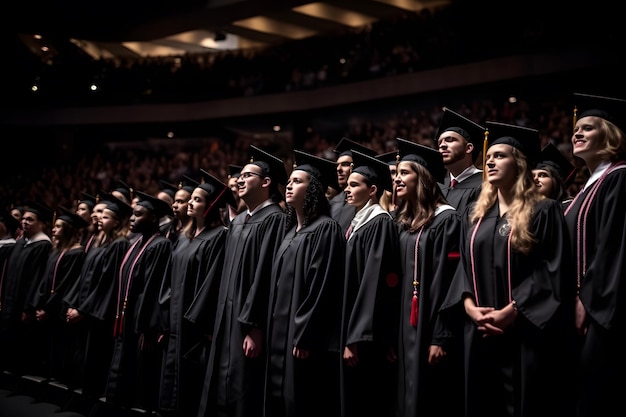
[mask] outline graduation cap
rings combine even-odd
[[[550,143],[541,151],[541,161],[537,164],[536,169],[545,169],[546,166],[550,166],[557,171],[565,185],[568,187],[575,178],[576,168],[560,150],[556,146]]]
[[[482,151],[484,136],[486,128],[459,114],[444,106],[443,110],[443,114],[438,127],[436,138],[439,139],[443,133],[451,131],[460,135],[467,141],[473,144],[474,148],[472,154],[475,161]]]
[[[88,222],[74,212],[63,206],[58,206],[56,213],[56,219],[62,220],[71,225],[76,229],[80,229],[89,226]]]
[[[439,151],[431,147],[412,142],[398,137],[396,139],[398,148],[399,162],[408,161],[415,162],[425,167],[437,182],[443,183],[446,174],[446,170],[443,161],[443,157]]]
[[[207,203],[207,208],[204,214],[204,217],[214,207],[223,207],[227,204],[236,207],[237,204],[235,200],[232,192],[228,185],[224,183],[204,169],[200,169],[201,174],[204,182],[200,183],[197,187],[204,190],[208,194]]]
[[[178,189],[182,189],[190,193],[190,194],[194,192],[193,191],[200,183],[192,178],[186,175],[183,175],[183,179],[179,182]]]
[[[31,212],[37,215],[38,219],[43,222],[47,223],[51,223],[53,219],[54,211],[53,209],[44,203],[39,201],[30,201],[25,204],[25,212]]]
[[[397,151],[392,151],[385,153],[376,155],[375,158],[387,164],[388,165],[396,165],[398,161],[397,160],[397,155],[398,155]]]
[[[228,177],[229,178],[238,178],[243,167],[238,165],[229,164],[228,167],[229,172]]]
[[[616,98],[593,95],[578,93],[574,93],[574,113],[573,124],[575,125],[578,119],[589,116],[594,116],[602,118],[613,123],[622,130],[626,128],[626,100]]]
[[[487,148],[497,144],[507,144],[513,146],[525,155],[530,167],[535,166],[541,159],[541,155],[540,138],[538,130],[525,127],[497,122],[486,121],[488,133]]]
[[[178,186],[164,180],[159,180],[160,191],[164,192],[168,195],[173,199],[174,199],[176,191],[178,190]]]
[[[133,198],[133,188],[123,181],[121,180],[117,180],[119,186],[113,190],[111,191],[116,191],[122,194],[126,200],[127,202],[131,202]]]
[[[381,196],[384,190],[393,191],[393,184],[389,170],[388,164],[381,161],[369,155],[364,154],[356,150],[352,150],[353,164],[352,173],[358,173],[369,179],[369,181],[378,186],[377,195]]]
[[[21,226],[20,222],[16,219],[8,212],[4,210],[0,210],[0,222],[2,222],[6,227],[11,235],[14,235],[16,231],[17,230],[21,228]]]
[[[345,137],[342,137],[334,150],[338,157],[346,155],[352,156],[352,151],[355,150],[359,152],[371,156],[376,156],[376,151],[361,144]]]
[[[316,178],[321,183],[324,190],[328,187],[339,190],[339,186],[337,180],[337,170],[336,163],[332,161],[298,150],[294,150],[296,164],[295,162],[294,170],[301,170]]]
[[[136,191],[136,195],[141,199],[136,204],[143,207],[156,214],[158,218],[161,218],[168,215],[173,217],[173,211],[170,205],[166,202],[158,198],[144,192],[140,191]]]
[[[97,197],[87,193],[83,192],[80,193],[83,197],[82,199],[78,201],[79,204],[83,203],[87,205],[89,208],[91,212],[97,203]]]
[[[132,213],[132,207],[128,204],[110,193],[107,193],[101,190],[100,197],[100,202],[105,203],[107,209],[117,213],[120,218],[129,218]]]
[[[287,181],[287,174],[284,162],[280,159],[261,149],[251,144],[248,151],[250,159],[248,163],[256,165],[262,169],[263,175],[269,177],[277,183],[285,185]]]

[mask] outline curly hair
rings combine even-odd
[[[534,180],[526,158],[517,148],[512,147],[512,154],[516,161],[518,174],[513,189],[513,202],[505,216],[511,227],[511,246],[516,250],[524,254],[528,254],[536,242],[536,237],[530,232],[530,224],[533,216],[536,203],[545,198],[539,192]],[[470,219],[472,223],[477,222],[480,218],[484,217],[490,208],[493,207],[497,199],[498,188],[487,181],[484,181],[478,198],[471,212]]]
[[[303,227],[309,224],[314,220],[323,215],[330,215],[330,205],[327,197],[326,196],[326,189],[317,178],[307,173],[309,181],[305,194],[303,207],[305,220]],[[287,219],[285,223],[286,230],[289,230],[293,225],[297,224],[297,219],[295,209],[287,203],[285,210]]]
[[[415,197],[415,208],[412,202],[405,198],[402,199],[396,212],[395,220],[402,228],[412,233],[416,231],[421,227],[429,223],[434,219],[436,210],[439,205],[447,203],[436,180],[424,166],[414,161],[403,161],[409,164],[412,170],[417,173],[419,184],[416,188]]]

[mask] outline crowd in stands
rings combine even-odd
[[[38,62],[28,51],[8,88],[15,89],[17,101],[25,104],[84,105],[188,102],[297,91],[355,82],[490,59],[510,55],[551,51],[585,43],[610,45],[620,40],[614,27],[605,21],[612,16],[593,20],[594,11],[590,11],[589,27],[584,38],[572,41],[569,29],[569,10],[537,11],[531,3],[518,10],[503,10],[503,6],[487,2],[480,8],[470,2],[454,2],[449,6],[434,10],[429,9],[379,21],[365,27],[288,42],[273,47],[188,54],[180,56],[94,59],[68,41],[57,55],[45,56]],[[100,85],[98,92],[90,91],[87,86],[92,83]],[[30,88],[34,82],[40,87],[34,95]],[[487,20],[485,9],[496,18]]]
[[[502,102],[487,99],[469,101],[465,103],[438,103],[415,109],[408,109],[392,113],[387,109],[378,116],[357,115],[343,123],[342,129],[329,132],[311,131],[306,138],[294,138],[290,141],[260,140],[243,134],[234,140],[218,136],[190,141],[180,141],[175,147],[155,145],[150,148],[137,136],[137,146],[110,142],[83,153],[76,151],[67,158],[48,157],[36,166],[20,167],[18,171],[8,172],[0,186],[3,206],[17,205],[36,198],[52,205],[59,203],[70,208],[81,196],[82,191],[93,195],[114,188],[118,180],[149,193],[157,193],[160,179],[177,184],[185,174],[199,180],[199,169],[205,169],[219,178],[227,178],[229,164],[241,165],[245,163],[246,151],[250,143],[261,144],[281,158],[289,169],[293,160],[292,150],[298,148],[310,153],[334,160],[333,149],[342,137],[347,137],[380,153],[394,151],[396,137],[434,147],[437,127],[444,105],[479,123],[489,120],[538,128],[542,136],[542,146],[551,142],[559,147],[565,155],[571,156],[571,123],[572,109],[561,103],[531,103],[521,100],[516,103]],[[581,180],[574,182],[573,187],[578,187],[585,174],[585,169],[580,171]],[[171,146],[173,141],[166,141]]]

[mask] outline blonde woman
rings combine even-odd
[[[530,171],[540,158],[539,136],[537,130],[487,121],[489,141],[484,158],[487,177],[476,202],[467,207],[462,219],[460,263],[442,310],[458,306],[464,311],[465,389],[465,416],[497,417],[508,416],[572,416],[572,402],[566,400],[565,395],[571,393],[569,369],[572,365],[573,315],[573,286],[570,279],[570,265],[563,213],[559,202],[540,195]]]

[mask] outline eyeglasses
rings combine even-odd
[[[240,178],[247,179],[253,176],[257,176],[258,177],[263,178],[265,177],[261,174],[249,171],[248,172],[244,172],[240,173]]]

